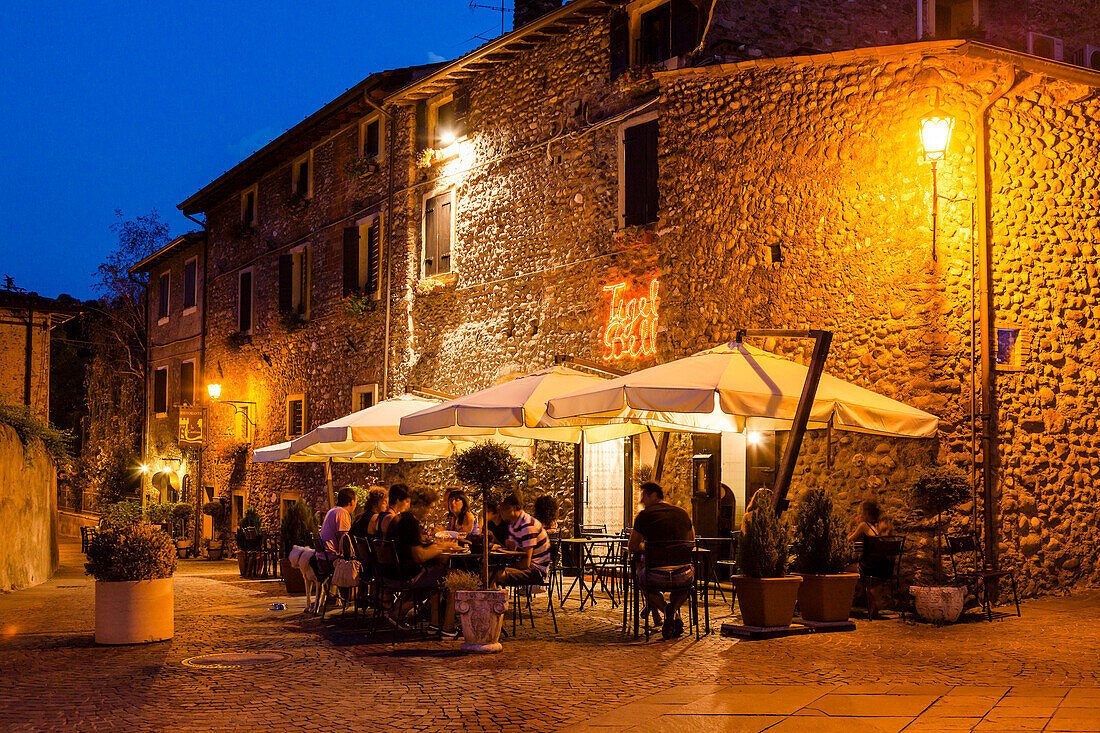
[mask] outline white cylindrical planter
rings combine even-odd
[[[95,586],[95,641],[99,644],[132,644],[153,642],[171,639],[174,633],[174,602],[173,579],[169,577],[155,580],[106,582],[96,581]]]

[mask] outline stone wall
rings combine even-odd
[[[0,428],[0,526],[5,527],[3,540],[0,544],[0,592],[22,588],[45,582],[58,567],[58,523],[56,499],[56,466],[37,440],[25,447],[13,429],[3,424]]]

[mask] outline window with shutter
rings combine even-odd
[[[241,223],[250,227],[256,225],[257,186],[254,186],[241,194]]]
[[[435,118],[433,132],[432,148],[441,149],[453,143],[456,138],[454,127],[454,111],[453,100],[448,100],[439,104],[435,108]]]
[[[238,299],[238,329],[240,333],[246,334],[251,333],[253,317],[253,297],[252,274],[251,270],[241,271],[239,276]]]
[[[419,100],[416,104],[415,108],[416,130],[416,150],[420,151],[429,147],[428,115],[427,100]]]
[[[291,166],[292,178],[291,184],[293,193],[304,198],[309,198],[312,194],[311,167],[311,159],[312,153],[309,153],[296,160]]]
[[[376,117],[363,123],[361,130],[361,155],[366,158],[373,159],[380,157],[381,153],[381,118]]]
[[[291,438],[299,437],[305,433],[306,421],[305,402],[304,395],[298,394],[293,395],[288,395],[286,406],[286,437]]]
[[[279,256],[279,271],[278,308],[280,314],[285,314],[293,311],[294,307],[294,267],[293,256],[289,254],[285,254]]]
[[[381,251],[381,218],[377,216],[360,227],[360,281],[361,292],[369,295],[378,296],[380,289]]]
[[[460,86],[454,91],[453,98],[453,131],[457,140],[466,137],[468,133],[467,121],[469,102],[469,94],[467,88]]]
[[[153,388],[153,407],[155,415],[163,415],[167,414],[167,378],[168,372],[167,367],[158,368],[154,371]]]
[[[624,10],[615,10],[610,18],[609,48],[610,64],[610,76],[612,81],[629,68],[630,64],[630,17]]]
[[[184,266],[184,291],[183,306],[185,310],[196,307],[197,291],[197,259],[194,258],[187,260]]]
[[[310,287],[309,270],[309,253],[307,247],[301,247],[291,253],[279,256],[279,312],[283,315],[294,313],[304,317],[308,317],[309,307],[309,291]]]
[[[625,226],[639,226],[657,221],[659,200],[657,143],[658,139],[658,121],[654,119],[624,128],[622,136],[622,156],[621,183],[623,206],[623,222]]]
[[[169,318],[170,296],[170,272],[165,272],[160,276],[158,284],[158,322],[164,322]]]
[[[452,242],[453,204],[453,191],[448,191],[425,200],[424,223],[424,244],[423,277],[450,272]]]
[[[193,405],[195,401],[195,365],[194,361],[186,361],[181,363],[180,368],[180,404]]]
[[[642,64],[658,64],[672,57],[671,48],[671,4],[669,3],[644,13],[640,16],[640,35],[638,61]]]
[[[345,297],[359,291],[360,285],[359,273],[360,255],[360,240],[361,234],[359,225],[344,228],[343,237],[343,293]]]
[[[354,412],[369,408],[375,405],[377,401],[377,396],[378,384],[366,384],[352,387],[352,399],[351,410]]]

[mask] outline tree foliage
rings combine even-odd
[[[773,578],[782,577],[786,574],[788,545],[786,528],[777,516],[772,505],[771,491],[760,495],[755,508],[746,516],[739,544],[739,563],[743,573],[747,576],[755,578]]]
[[[804,493],[796,506],[794,517],[794,536],[792,548],[799,571],[811,574],[836,574],[844,571],[850,550],[844,518],[835,506],[827,489],[815,488]]]

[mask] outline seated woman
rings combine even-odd
[[[473,513],[469,508],[469,500],[466,494],[460,490],[453,490],[447,493],[447,512],[445,530],[467,535],[478,531],[478,523]]]
[[[544,495],[536,498],[533,505],[533,515],[542,525],[548,533],[556,531],[557,527],[558,511],[558,504],[555,498],[549,495]]]
[[[880,536],[881,511],[876,502],[872,500],[867,500],[860,503],[860,513],[858,523],[854,531],[850,534],[848,538],[850,542],[862,541],[864,537],[875,537]]]
[[[378,486],[373,486],[368,490],[368,495],[361,512],[353,522],[350,533],[354,537],[372,537],[377,527],[377,517],[385,507],[387,496],[386,490]]]
[[[759,501],[764,500],[768,500],[772,495],[771,490],[766,487],[761,487],[754,493],[746,507],[746,511],[742,518],[740,528],[743,533],[746,527],[746,523],[749,519],[754,511],[757,507]]]

